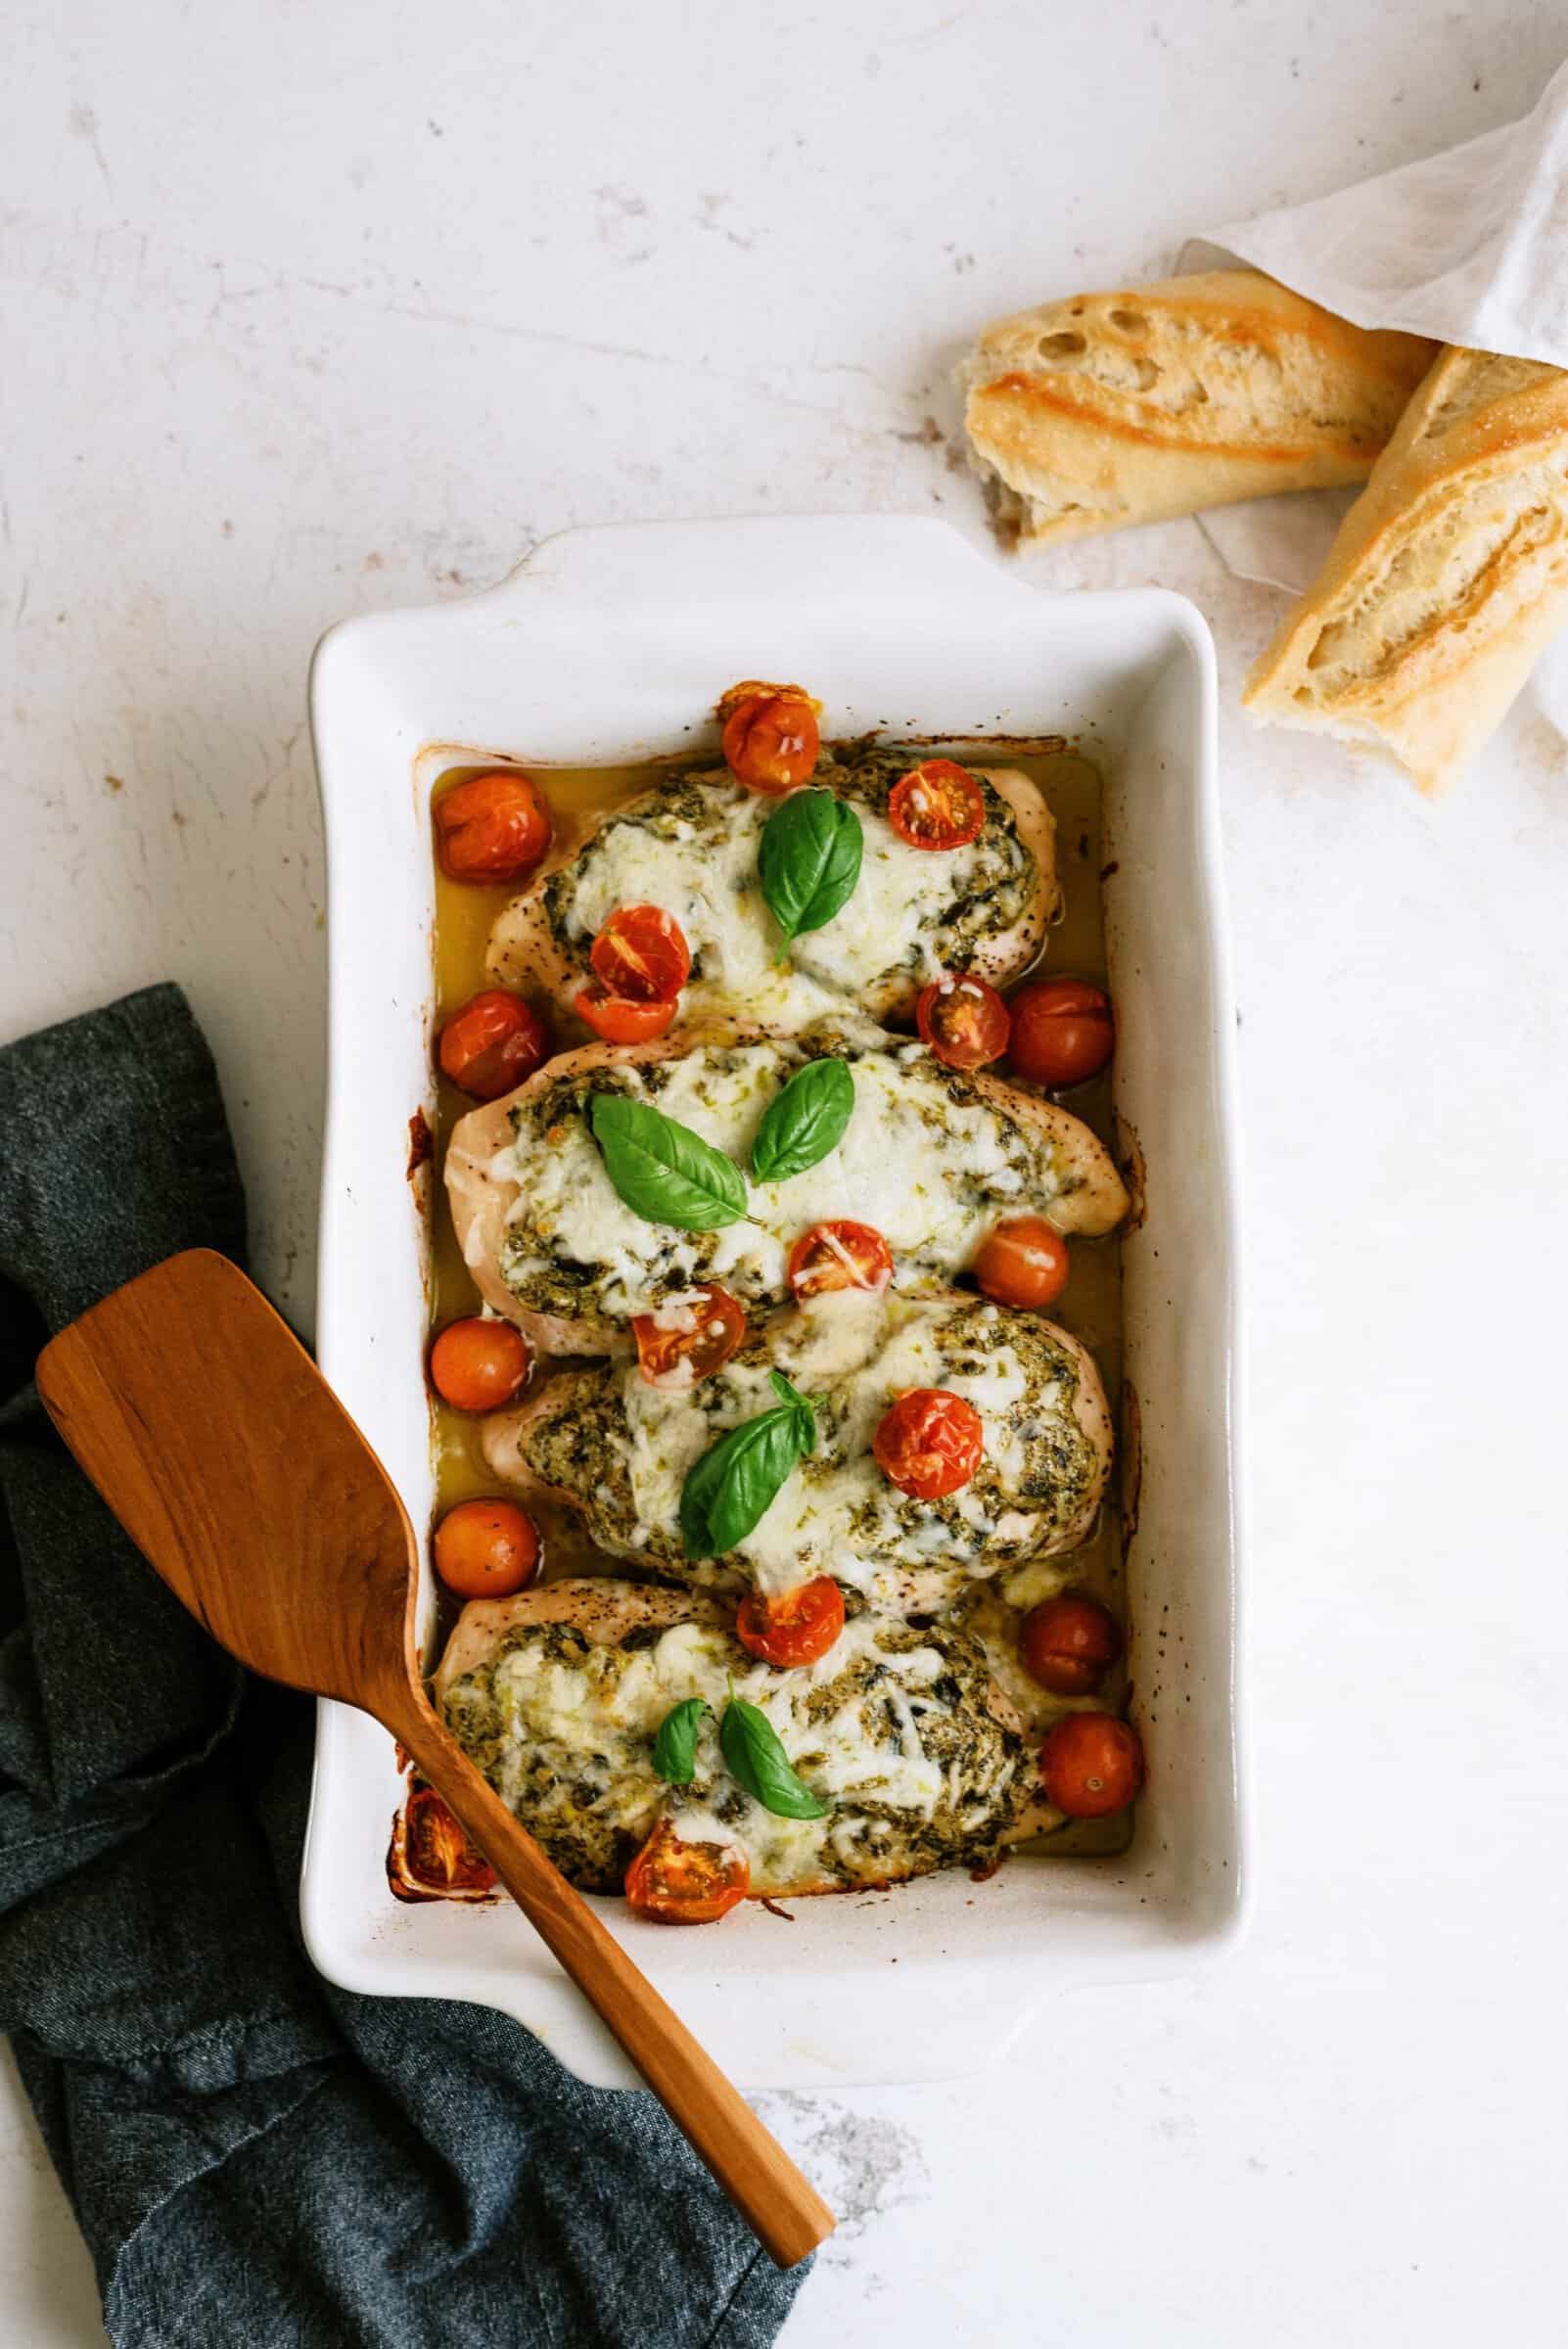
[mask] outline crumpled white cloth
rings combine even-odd
[[[1388,172],[1324,198],[1219,228],[1183,247],[1180,264],[1185,271],[1247,262],[1360,327],[1398,330],[1568,368],[1568,68],[1557,69],[1530,115],[1432,158]],[[1300,594],[1312,583],[1353,492],[1325,491],[1256,500],[1211,510],[1199,519],[1231,573]],[[1540,661],[1531,685],[1537,704],[1568,735],[1568,640],[1565,634]]]

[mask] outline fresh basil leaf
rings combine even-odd
[[[702,1715],[706,1709],[705,1699],[690,1698],[676,1703],[666,1716],[656,1735],[653,1751],[653,1762],[656,1773],[664,1781],[680,1785],[690,1784],[694,1776],[696,1748]]]
[[[781,802],[763,828],[759,852],[761,894],[788,943],[800,934],[821,928],[839,912],[853,895],[860,873],[864,834],[855,808],[827,789],[797,791]]]
[[[684,1479],[678,1510],[685,1556],[694,1560],[719,1556],[733,1548],[754,1530],[800,1459],[813,1449],[815,1437],[813,1406],[775,1372],[775,1391],[781,1392],[781,1403],[728,1431],[699,1458]]]
[[[785,1374],[775,1368],[770,1371],[770,1381],[781,1402],[792,1408],[797,1414],[801,1451],[804,1456],[810,1456],[815,1450],[816,1432],[815,1407],[812,1401],[799,1392]]]
[[[840,1143],[854,1107],[854,1087],[849,1067],[840,1057],[828,1056],[809,1061],[789,1079],[764,1113],[752,1146],[751,1163],[755,1180],[769,1183],[782,1181],[817,1164]]]
[[[787,1818],[809,1820],[826,1816],[831,1806],[816,1796],[794,1772],[779,1738],[763,1713],[746,1699],[731,1696],[720,1722],[720,1745],[728,1770],[742,1787],[770,1813]]]
[[[591,1125],[611,1181],[622,1201],[646,1220],[695,1231],[715,1230],[747,1218],[745,1178],[733,1162],[689,1128],[649,1105],[622,1093],[598,1092],[592,1098]]]

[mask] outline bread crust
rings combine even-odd
[[[1448,788],[1498,724],[1546,641],[1568,621],[1568,372],[1453,346],[1445,351],[1406,411],[1395,438],[1343,524],[1316,581],[1292,611],[1249,676],[1242,703],[1260,719],[1321,731],[1390,751],[1428,795]]]
[[[494,1163],[511,1139],[511,1109],[547,1085],[611,1065],[642,1066],[676,1057],[704,1041],[702,1033],[682,1030],[643,1046],[620,1047],[597,1042],[557,1057],[512,1093],[468,1113],[453,1130],[445,1160],[445,1181],[456,1236],[466,1264],[485,1303],[523,1329],[537,1354],[551,1356],[624,1354],[631,1343],[626,1325],[596,1315],[568,1316],[538,1313],[523,1306],[501,1277],[497,1267],[511,1210],[520,1195],[520,1185]],[[1079,1182],[1053,1205],[1052,1219],[1065,1233],[1104,1234],[1114,1229],[1128,1210],[1127,1191],[1106,1148],[1087,1126],[1057,1105],[980,1071],[969,1078],[979,1097],[1046,1140]],[[758,1041],[764,1032],[739,1026],[725,1030],[726,1040]]]
[[[1438,347],[1420,337],[1358,329],[1255,270],[1239,269],[1176,277],[1146,286],[1051,301],[986,327],[963,369],[966,428],[1006,535],[1028,548],[1277,491],[1351,484],[1365,480]]]
[[[553,849],[525,890],[504,908],[491,927],[485,967],[491,983],[548,998],[561,1034],[585,1040],[591,1033],[573,1006],[585,979],[584,966],[562,949],[548,918],[544,893],[548,882],[576,859],[601,829],[625,811],[612,807]],[[1040,787],[1020,769],[975,765],[971,771],[989,781],[1010,809],[1019,839],[1034,856],[1038,879],[1028,913],[1016,924],[976,941],[966,968],[996,988],[1020,975],[1038,955],[1057,903],[1054,819]],[[882,983],[856,992],[854,1005],[882,1024],[911,1020],[921,982],[891,973]],[[710,988],[693,990],[684,1014],[685,1024],[733,1016],[745,1010]]]

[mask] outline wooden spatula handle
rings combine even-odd
[[[391,1725],[532,1924],[781,2268],[789,2268],[807,2255],[836,2226],[833,2213],[715,2064],[466,1757],[427,1703]]]

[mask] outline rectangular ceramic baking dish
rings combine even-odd
[[[1142,1219],[1125,1240],[1126,1370],[1141,1427],[1141,1474],[1128,1571],[1134,1709],[1151,1765],[1130,1849],[1120,1859],[1017,1858],[982,1886],[958,1869],[882,1894],[799,1901],[789,1924],[750,1903],[715,1931],[669,1932],[602,1903],[607,1921],[739,2085],[811,2088],[953,2076],[992,2060],[1040,2004],[1069,1987],[1190,1968],[1235,1935],[1242,1902],[1235,1633],[1238,1563],[1234,1020],[1220,859],[1213,645],[1196,610],[1170,592],[1042,593],[980,556],[942,523],[831,518],[635,526],[573,532],[548,541],[503,585],[471,600],[346,622],[318,648],[310,691],[330,873],[330,1078],[320,1238],[318,1343],[322,1368],[395,1478],[416,1527],[429,1522],[433,1492],[425,1386],[427,1206],[406,1170],[410,1117],[430,1099],[432,878],[424,747],[444,743],[547,768],[712,750],[700,719],[724,682],[749,675],[801,677],[825,701],[824,735],[1070,736],[1098,763],[1106,786],[1107,944],[1118,1013],[1117,1117],[1142,1179]],[[301,1898],[307,1947],[327,1977],[357,1992],[474,1999],[513,2014],[591,2083],[630,2084],[622,2055],[512,1906],[400,1905],[389,1894],[383,1862],[401,1786],[391,1738],[363,1715],[323,1702]]]

